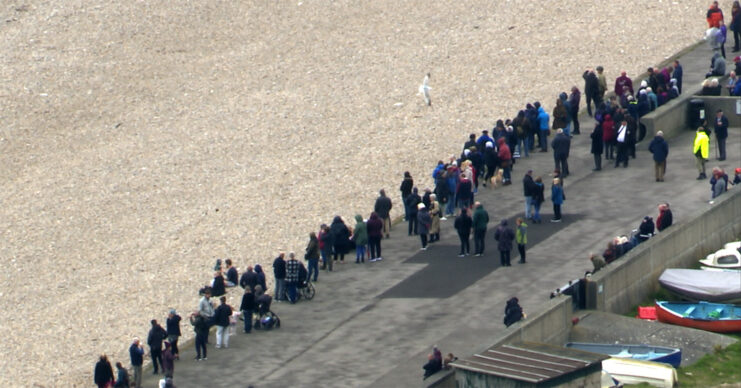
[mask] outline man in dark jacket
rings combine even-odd
[[[249,288],[254,294],[255,287],[258,283],[258,275],[254,271],[252,266],[248,266],[246,272],[242,274],[239,282],[240,286],[244,289]]]
[[[208,318],[204,317],[197,312],[190,316],[190,322],[194,329],[195,334],[196,360],[198,361],[203,360],[207,360],[207,347],[209,328]]]
[[[177,314],[175,309],[170,309],[166,322],[167,338],[172,346],[172,352],[176,359],[179,359],[179,350],[177,345],[179,337],[181,336],[180,326],[181,317]]]
[[[454,226],[458,234],[461,243],[461,247],[459,257],[463,257],[470,254],[470,245],[469,240],[473,222],[471,218],[468,214],[467,209],[462,209],[460,215],[455,219]]]
[[[386,238],[389,238],[389,233],[391,225],[390,215],[390,211],[392,208],[392,202],[390,198],[386,196],[385,190],[381,189],[378,197],[375,203],[374,210],[377,214],[383,221],[383,234],[385,234]]]
[[[523,192],[525,199],[525,218],[530,220],[531,216],[531,208],[535,206],[533,200],[534,193],[537,188],[533,180],[532,175],[533,171],[529,169],[523,179]]]
[[[148,334],[147,344],[149,345],[150,349],[150,354],[152,358],[153,362],[153,374],[157,374],[159,369],[162,363],[162,341],[167,337],[167,333],[164,328],[161,327],[156,320],[151,320],[151,328]]]
[[[716,113],[716,117],[714,126],[715,130],[718,147],[719,155],[718,161],[724,161],[726,158],[726,140],[728,136],[728,130],[729,122],[726,116],[724,116],[723,112],[720,108]]]
[[[595,126],[594,131],[590,134],[591,142],[591,147],[590,151],[593,155],[594,159],[594,166],[593,171],[601,171],[601,164],[603,149],[603,138],[602,125],[598,122]]]
[[[240,306],[240,311],[242,311],[242,317],[244,321],[244,333],[250,333],[252,328],[252,318],[256,308],[255,297],[253,292],[251,288],[247,287],[243,295]]]
[[[489,220],[488,212],[485,210],[480,202],[476,202],[474,205],[474,211],[472,219],[472,224],[474,235],[475,256],[482,256],[485,249],[485,238],[487,227]]]
[[[561,171],[561,177],[565,177],[569,175],[568,163],[567,161],[570,149],[570,138],[564,134],[563,130],[559,128],[551,144],[553,151],[555,165],[555,169]]]
[[[101,388],[109,387],[114,382],[114,378],[112,368],[110,363],[108,360],[106,355],[101,355],[98,362],[96,363],[94,371],[94,381],[97,386]]]
[[[215,311],[214,318],[214,323],[217,327],[216,336],[216,349],[221,348],[222,344],[224,348],[228,348],[229,336],[228,330],[230,323],[230,318],[232,314],[232,308],[226,302],[226,297],[223,295],[220,299],[221,303]]]
[[[512,249],[512,242],[515,238],[515,234],[513,230],[508,225],[508,221],[505,219],[503,219],[500,224],[497,228],[494,235],[494,239],[498,242],[498,249],[500,252],[500,262],[501,266],[511,266],[510,259],[510,253]]]
[[[411,193],[414,186],[414,181],[410,173],[407,170],[404,174],[404,178],[400,186],[401,197],[403,202],[405,206],[405,219],[409,219],[410,215],[409,214],[409,210],[410,210],[406,204],[406,200]]]
[[[649,151],[653,154],[653,158],[655,163],[655,176],[656,182],[664,182],[664,175],[666,168],[666,161],[669,151],[667,142],[663,137],[663,131],[658,131],[649,146]]]
[[[408,231],[409,236],[417,234],[417,205],[422,202],[421,198],[418,194],[418,190],[415,186],[412,190],[411,194],[405,198],[405,205],[407,209]]]
[[[141,388],[142,369],[144,350],[139,338],[134,338],[133,342],[129,348],[129,353],[133,371],[134,388]]]
[[[674,61],[672,76],[673,79],[676,79],[676,85],[680,94],[681,94],[682,88],[683,69],[681,65],[678,60]]]
[[[590,117],[592,116],[591,102],[594,101],[595,109],[596,109],[600,102],[599,85],[599,81],[595,73],[592,69],[588,69],[582,74],[585,81],[584,95],[585,94],[587,110]]]
[[[372,212],[371,215],[366,224],[370,254],[370,262],[382,260],[381,253],[381,243],[383,228],[382,221],[376,212]]]
[[[237,269],[232,264],[231,259],[226,259],[225,262],[227,268],[226,277],[226,287],[235,287],[238,283],[238,278],[239,278]]]
[[[275,300],[280,301],[285,300],[285,289],[286,267],[286,263],[284,259],[285,255],[285,252],[280,252],[278,257],[276,257],[273,263],[274,276],[275,282]]]

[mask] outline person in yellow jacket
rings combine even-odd
[[[519,263],[522,264],[526,263],[526,255],[527,233],[527,225],[522,218],[517,218],[516,222],[516,226],[515,239],[517,244],[520,257]]]
[[[698,180],[706,179],[705,168],[705,162],[707,161],[709,154],[709,138],[706,132],[704,127],[698,127],[695,138],[693,144],[693,153],[696,159],[696,166],[699,172]]]

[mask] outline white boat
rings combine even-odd
[[[725,244],[724,249],[733,249],[738,251],[741,252],[741,241],[734,241],[736,242],[732,242]]]
[[[738,249],[728,248],[723,248],[707,256],[706,258],[698,261],[703,265],[709,267],[728,269],[741,269],[741,253]]]
[[[700,269],[705,271],[724,272],[741,273],[741,269],[731,269],[723,268],[711,267],[701,266]]]
[[[623,384],[637,384],[646,383],[652,386],[670,388],[677,386],[677,374],[675,369],[667,364],[629,359],[611,358],[606,360],[602,361],[602,368],[604,372],[608,373]]]

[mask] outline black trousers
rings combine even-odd
[[[602,158],[601,154],[593,154],[594,158],[594,161],[595,169],[600,170],[601,168],[601,162]]]
[[[369,240],[370,252],[371,258],[376,258],[381,257],[381,237],[370,237],[369,235]]]
[[[152,358],[153,364],[153,369],[156,374],[158,371],[162,366],[162,360],[161,349],[151,349],[150,347],[150,353]]]
[[[474,229],[474,238],[475,254],[483,254],[485,247],[485,241],[486,229]]]
[[[415,212],[408,215],[408,235],[417,234],[417,213]]]
[[[426,234],[420,234],[420,237],[422,248],[426,248],[427,247],[428,239],[428,235]]]
[[[500,250],[500,262],[501,266],[509,266],[511,265],[510,260],[510,251],[508,250]]]
[[[578,110],[576,111],[571,113],[572,120],[573,124],[573,129],[572,133],[575,134],[579,134],[580,132],[580,124],[578,118]]]
[[[628,146],[626,143],[622,143],[618,142],[617,145],[617,155],[615,161],[615,167],[618,167],[621,162],[623,163],[626,168],[628,165]]]
[[[561,209],[561,205],[559,204],[555,204],[554,202],[553,206],[554,212],[554,219],[559,220],[562,218]]]
[[[526,262],[526,246],[523,244],[518,244],[518,249],[520,256],[520,262],[522,262],[522,263]]]
[[[469,254],[470,254],[470,236],[468,233],[464,235],[460,234],[459,233],[460,245],[460,255]]]

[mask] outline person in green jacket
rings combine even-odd
[[[482,256],[484,252],[485,242],[484,244],[487,226],[489,220],[489,216],[481,203],[477,201],[474,205],[473,220],[474,240],[475,252],[475,256]]]
[[[355,243],[356,249],[356,263],[364,263],[365,254],[366,250],[366,246],[368,243],[368,238],[367,227],[361,215],[355,215],[356,224],[353,232],[353,236],[352,238]]]
[[[698,180],[706,179],[705,164],[708,158],[709,150],[709,138],[704,127],[698,127],[695,138],[693,144],[693,153],[696,159],[696,166],[699,172],[697,179]]]
[[[527,233],[527,225],[522,218],[517,218],[516,223],[515,240],[517,244],[520,257],[519,263],[522,264],[526,263],[526,255]]]

